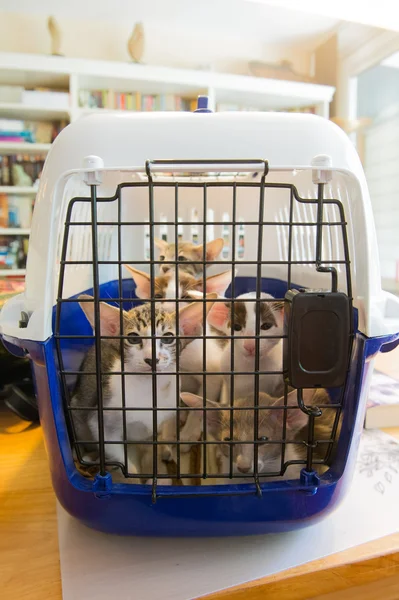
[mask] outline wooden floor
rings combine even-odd
[[[19,420],[4,407],[0,411],[0,551],[0,599],[5,600],[57,600],[61,598],[61,588],[55,496],[52,490],[41,428],[32,426]]]

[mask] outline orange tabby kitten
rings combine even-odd
[[[168,264],[168,260],[178,260],[180,264],[179,272],[183,271],[195,277],[203,276],[203,268],[201,264],[193,264],[193,261],[199,261],[203,260],[203,245],[195,245],[190,242],[186,241],[178,243],[177,256],[176,255],[176,245],[168,243],[162,240],[154,239],[155,243],[160,251],[159,260],[166,263],[160,266],[160,270],[161,274],[165,274],[173,268],[174,264]],[[206,244],[205,260],[209,262],[217,259],[223,248],[224,242],[222,238],[218,238]]]

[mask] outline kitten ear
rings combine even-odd
[[[215,328],[220,330],[224,329],[228,320],[229,314],[229,306],[222,302],[216,302],[212,307],[208,315],[207,322]]]
[[[221,237],[207,243],[205,247],[205,259],[208,261],[214,261],[219,255],[224,245],[224,241]],[[200,261],[203,257],[203,244],[198,246],[193,249],[199,257]]]
[[[305,388],[301,390],[304,404],[309,406],[317,404],[315,401],[317,396],[321,404],[326,402],[321,400],[323,396],[326,392],[323,388]],[[287,401],[288,405],[298,405],[297,394],[297,389],[293,389],[292,391],[287,394]],[[284,403],[284,397],[282,397],[280,402]]]
[[[206,400],[206,408],[209,408],[213,410],[206,410],[207,427],[207,431],[217,438],[221,428],[221,422],[222,418],[221,414],[220,405],[214,401]],[[191,408],[203,408],[203,397],[187,392],[181,392],[180,397],[187,406]],[[203,411],[197,410],[189,414],[197,415],[199,420],[195,419],[202,432],[203,426],[202,422],[203,418]],[[194,418],[192,417],[192,423]]]
[[[120,334],[120,309],[103,302],[100,302],[100,318],[101,330],[100,335],[112,336]],[[95,319],[94,297],[87,295],[81,295],[77,298],[80,300],[91,300],[94,302],[79,302],[80,306],[85,314],[94,331]]]
[[[156,238],[154,238],[154,242],[157,247],[161,252],[165,253],[169,245],[166,241]]]
[[[208,261],[212,261],[217,259],[223,248],[224,244],[224,240],[222,238],[218,238],[206,244],[206,257]]]
[[[179,310],[179,322],[180,332],[189,336],[194,336],[201,333],[203,322],[203,301],[199,302],[193,302]],[[205,302],[206,307],[205,310],[206,316],[214,304],[213,302]],[[212,300],[217,299],[217,294],[207,294],[205,299]]]
[[[307,425],[309,421],[309,416],[298,407],[297,396],[297,391],[296,389],[287,394],[287,406],[297,406],[297,409],[291,409],[287,410],[287,416],[286,423],[289,430],[297,432]],[[303,399],[305,405],[311,405],[314,393],[314,389],[303,389]],[[273,415],[275,412],[275,417],[282,423],[284,411],[273,411]],[[284,396],[274,402],[274,406],[279,405],[284,407]]]
[[[214,292],[223,297],[225,292],[229,286],[231,282],[232,278],[232,272],[233,271],[229,270],[222,273],[214,275],[210,277],[206,278],[206,291],[210,293]],[[202,279],[197,286],[202,292],[205,284]],[[237,272],[235,270],[235,275]]]
[[[151,293],[150,276],[146,273],[136,269],[128,265],[124,265],[125,267],[130,273],[134,280],[136,284],[136,288],[135,292],[138,298],[143,299],[149,299]]]

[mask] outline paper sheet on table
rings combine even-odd
[[[123,538],[99,533],[86,528],[59,507],[59,538],[63,594],[64,600],[108,600],[112,597],[128,600],[187,600],[251,580],[266,576],[399,531],[399,442],[379,431],[365,431],[361,441],[355,478],[349,494],[337,510],[320,523],[297,532],[240,538],[186,539]]]

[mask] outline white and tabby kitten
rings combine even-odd
[[[206,280],[196,278],[186,273],[179,273],[179,288],[176,289],[175,271],[170,271],[165,275],[161,275],[154,278],[154,298],[160,300],[159,304],[166,311],[175,310],[175,302],[162,302],[166,299],[174,300],[178,298],[190,302],[195,299],[200,299],[204,297],[204,288],[207,294],[214,293],[222,298],[231,281],[232,270],[208,277]],[[220,396],[222,380],[220,373],[221,367],[222,350],[227,340],[223,338],[223,333],[213,331],[206,322],[205,335],[210,336],[220,335],[222,339],[206,339],[206,356],[205,369],[203,363],[203,348],[204,340],[200,337],[186,345],[180,356],[180,369],[186,373],[204,371],[208,373],[206,381],[206,394],[209,399],[218,401]],[[142,299],[149,299],[151,295],[151,279],[148,274],[126,265],[136,284],[136,295]],[[183,376],[182,390],[203,393],[203,375],[194,375],[189,377]],[[185,304],[179,303],[179,307]]]
[[[124,370],[136,373],[131,375],[125,375],[125,404],[127,408],[148,410],[126,410],[126,438],[134,442],[147,439],[153,432],[153,371],[156,371],[157,408],[170,409],[157,411],[157,422],[159,427],[165,419],[175,414],[176,400],[176,375],[171,374],[176,368],[176,314],[167,312],[159,307],[155,307],[155,333],[157,337],[155,344],[155,357],[152,352],[151,327],[151,305],[145,304],[123,313],[123,333],[128,338],[124,340]],[[103,403],[104,409],[116,409],[103,411],[105,442],[117,442],[123,440],[123,412],[117,408],[123,408],[122,395],[122,375],[109,372],[121,372],[120,339],[102,339],[101,344],[101,364]],[[88,351],[81,368],[83,372],[80,376],[71,403],[72,407],[89,409],[72,411],[77,440],[98,442],[98,410],[96,376],[89,373],[96,371],[95,354],[95,346]],[[182,308],[179,312],[179,335],[184,336],[197,335],[202,329],[203,304],[193,303]],[[121,334],[119,309],[101,301],[100,308],[101,332],[96,332],[104,336],[117,336]],[[107,462],[124,463],[124,448],[122,444],[105,443],[105,453]],[[94,329],[94,302],[81,302],[80,306]],[[129,451],[128,471],[133,474],[138,472],[137,461],[134,457],[134,452]],[[89,452],[97,449],[97,444],[88,444],[85,450]],[[79,296],[83,300],[92,300],[91,296]],[[211,307],[213,302],[206,302],[207,312]]]
[[[225,347],[221,359],[221,371],[248,372],[248,374],[240,375],[234,375],[234,398],[244,398],[254,386],[256,340],[250,337],[256,335],[256,302],[247,301],[256,298],[256,292],[250,292],[237,297],[234,303],[234,363],[232,368],[231,339]],[[260,317],[259,366],[259,371],[278,371],[278,374],[264,374],[259,376],[259,391],[264,392],[276,397],[282,394],[284,388],[282,370],[283,366],[282,345],[282,340],[271,336],[283,336],[283,302],[259,302]],[[232,303],[228,302],[215,304],[207,319],[209,323],[227,335],[231,335],[232,311]],[[231,375],[225,375],[225,383],[226,393],[223,402],[230,403]],[[261,299],[272,299],[272,295],[261,293]]]

